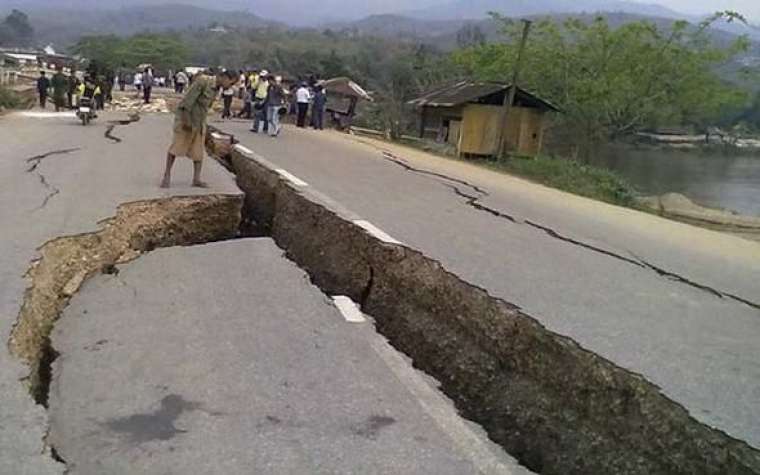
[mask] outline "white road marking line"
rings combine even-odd
[[[530,473],[507,455],[500,457],[494,452],[502,453],[500,449],[489,442],[485,433],[478,435],[459,415],[451,402],[445,398],[434,388],[382,337],[376,334],[371,337],[370,343],[373,349],[386,364],[399,380],[415,398],[423,409],[441,429],[445,433],[451,438],[461,453],[470,460],[481,474],[492,475],[522,475]]]
[[[25,117],[38,118],[72,118],[76,117],[76,112],[53,112],[31,111],[27,111],[18,113],[18,114]]]
[[[308,186],[308,183],[302,180],[294,175],[283,169],[276,169],[275,171],[281,176],[295,186],[304,187]]]
[[[354,220],[353,223],[367,231],[370,234],[384,242],[392,244],[403,245],[402,242],[397,240],[368,221],[364,220]]]
[[[333,300],[336,306],[347,322],[354,323],[365,323],[367,320],[357,305],[349,297],[343,296],[333,296]]]
[[[254,155],[252,151],[243,145],[238,144],[233,147],[236,149],[240,152],[247,156],[252,156]]]

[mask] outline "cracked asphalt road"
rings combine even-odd
[[[158,188],[166,148],[170,140],[171,118],[148,117],[141,124],[119,128],[124,144],[113,144],[104,137],[104,126],[109,118],[119,119],[123,116],[104,113],[101,118],[86,128],[73,117],[32,118],[13,115],[0,116],[0,219],[2,226],[0,244],[0,338],[4,344],[0,356],[0,474],[35,475],[62,473],[64,468],[47,453],[43,442],[47,429],[45,410],[35,404],[21,380],[28,374],[28,369],[9,354],[6,343],[18,315],[28,281],[23,276],[37,255],[37,248],[52,238],[92,231],[98,228],[98,220],[112,216],[120,203],[167,196],[206,194],[212,192],[239,193],[230,174],[216,164],[209,162],[206,177],[213,186],[208,191],[189,187],[192,167],[188,163],[178,162],[176,187],[167,191]]]
[[[270,238],[234,240],[190,247],[159,249],[121,267],[118,275],[97,275],[74,297],[52,335],[53,346],[62,354],[54,364],[54,380],[51,390],[51,441],[68,466],[69,474],[282,474],[478,474],[529,475],[479,430],[472,430],[476,443],[449,427],[461,423],[451,402],[445,401],[431,409],[403,382],[415,372],[403,359],[400,367],[387,363],[386,358],[400,358],[375,331],[371,322],[349,324],[325,295],[310,283],[308,275],[287,259]],[[443,420],[433,414],[443,406],[448,415]]]
[[[260,473],[495,473],[516,475],[530,473],[488,440],[483,431],[460,418],[451,404],[367,323],[355,328],[344,321],[334,306],[269,239],[226,241],[208,245],[155,250],[124,266],[104,265],[99,274],[86,281],[56,324],[54,348],[57,354],[47,413],[34,403],[21,380],[29,370],[6,349],[0,353],[0,474],[39,475],[69,473],[247,473],[255,466]],[[0,178],[0,220],[4,227],[0,248],[0,334],[7,343],[29,283],[24,277],[43,243],[60,236],[87,233],[101,228],[99,221],[113,216],[119,204],[138,200],[213,193],[240,194],[233,177],[216,162],[207,160],[203,173],[211,189],[190,188],[190,162],[178,162],[171,190],[157,188],[172,125],[172,116],[146,115],[136,123],[119,128],[120,143],[104,135],[118,115],[103,113],[97,122],[84,128],[72,117],[25,118],[15,115],[0,118]],[[47,206],[35,209],[44,198]]]
[[[222,132],[233,133],[240,143],[366,218],[386,232],[438,260],[450,271],[523,309],[553,331],[571,337],[586,348],[645,377],[662,388],[664,393],[686,407],[696,418],[760,449],[760,429],[756,416],[760,411],[760,366],[757,362],[757,343],[760,339],[760,244],[577,197],[462,163],[438,158],[406,148],[369,139],[353,138],[330,132],[320,133],[287,127],[278,139],[251,134],[243,122],[214,123]]]

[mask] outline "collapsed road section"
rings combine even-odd
[[[27,272],[31,283],[26,293],[17,322],[11,334],[9,345],[12,352],[29,363],[31,368],[29,378],[30,390],[38,403],[45,405],[47,401],[50,375],[50,365],[55,358],[55,353],[49,345],[49,336],[55,322],[71,297],[76,293],[87,278],[100,271],[109,272],[115,264],[129,261],[148,251],[161,247],[196,244],[235,237],[238,229],[242,197],[238,195],[218,195],[188,196],[134,202],[121,205],[113,218],[106,220],[99,231],[54,239],[41,246],[39,258]]]
[[[362,310],[376,319],[378,328],[394,345],[412,358],[415,365],[438,379],[463,414],[482,425],[493,439],[532,470],[548,474],[614,473],[619,474],[760,474],[760,451],[696,420],[683,408],[642,377],[589,352],[570,339],[554,333],[516,307],[458,278],[432,259],[393,240],[369,233],[355,216],[244,147],[236,146],[228,158],[245,195],[244,220],[253,221],[261,232],[270,234],[287,255],[307,271],[315,284],[328,294],[347,295],[361,303]]]
[[[69,475],[110,474],[337,474],[396,473],[428,475],[529,475],[479,430],[465,423],[445,399],[380,337],[368,320],[349,320],[268,237],[159,249],[120,267],[118,273],[95,276],[71,301],[51,336],[52,345],[62,355],[54,363],[49,405],[50,423],[48,441],[66,464]]]

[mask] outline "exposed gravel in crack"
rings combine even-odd
[[[50,365],[55,358],[55,351],[50,345],[49,335],[56,321],[70,299],[90,276],[98,272],[113,272],[116,264],[128,261],[156,248],[218,241],[236,236],[239,228],[242,197],[237,195],[203,195],[192,197],[175,197],[122,204],[114,217],[102,222],[103,228],[94,232],[56,238],[43,244],[39,250],[41,258],[33,262],[27,274],[32,283],[25,293],[22,306],[8,344],[10,351],[30,364],[29,384],[31,392],[37,402],[44,405],[47,398]]]
[[[48,191],[42,202],[34,211],[38,211],[46,207],[49,202],[52,198],[60,193],[60,189],[51,184],[47,179],[44,174],[40,172],[38,168],[44,159],[56,155],[68,154],[80,150],[79,148],[67,149],[57,150],[34,156],[26,159],[26,162],[31,164],[27,170],[27,173],[36,173],[42,186]]]
[[[382,155],[384,159],[400,166],[408,171],[442,179],[451,182],[463,184],[476,191],[476,195],[467,194],[457,187],[448,183],[442,183],[454,192],[458,196],[466,199],[465,204],[479,211],[487,213],[498,218],[504,219],[516,224],[524,224],[541,231],[553,238],[623,262],[641,268],[651,270],[660,276],[679,283],[695,288],[719,298],[727,298],[760,310],[760,303],[756,302],[719,290],[707,285],[698,283],[683,276],[654,265],[635,255],[634,259],[589,243],[568,237],[553,229],[527,219],[518,219],[499,210],[484,205],[479,201],[490,195],[487,191],[468,182],[441,174],[420,169],[413,167],[400,158],[387,151],[383,150]]]
[[[39,250],[41,257],[32,263],[27,274],[32,283],[25,293],[22,306],[8,342],[8,347],[12,354],[26,361],[31,369],[24,381],[28,383],[31,395],[38,404],[47,407],[52,373],[52,364],[59,355],[51,343],[50,336],[55,323],[71,298],[88,278],[98,272],[118,275],[116,264],[130,261],[151,250],[161,247],[190,245],[224,240],[237,236],[240,223],[242,195],[203,195],[191,197],[175,197],[122,204],[114,217],[101,222],[103,228],[94,232],[56,238],[42,245]],[[66,464],[52,445],[48,445],[51,457],[62,464]]]

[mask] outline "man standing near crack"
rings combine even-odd
[[[186,156],[193,161],[194,171],[192,185],[196,187],[208,187],[201,179],[202,162],[204,157],[207,115],[216,95],[218,88],[224,89],[233,87],[237,81],[237,74],[231,71],[225,71],[217,74],[215,79],[211,75],[201,74],[194,78],[191,86],[177,108],[174,124],[173,141],[167,153],[165,172],[161,184],[161,188],[169,188],[171,183],[171,172],[176,156]]]

